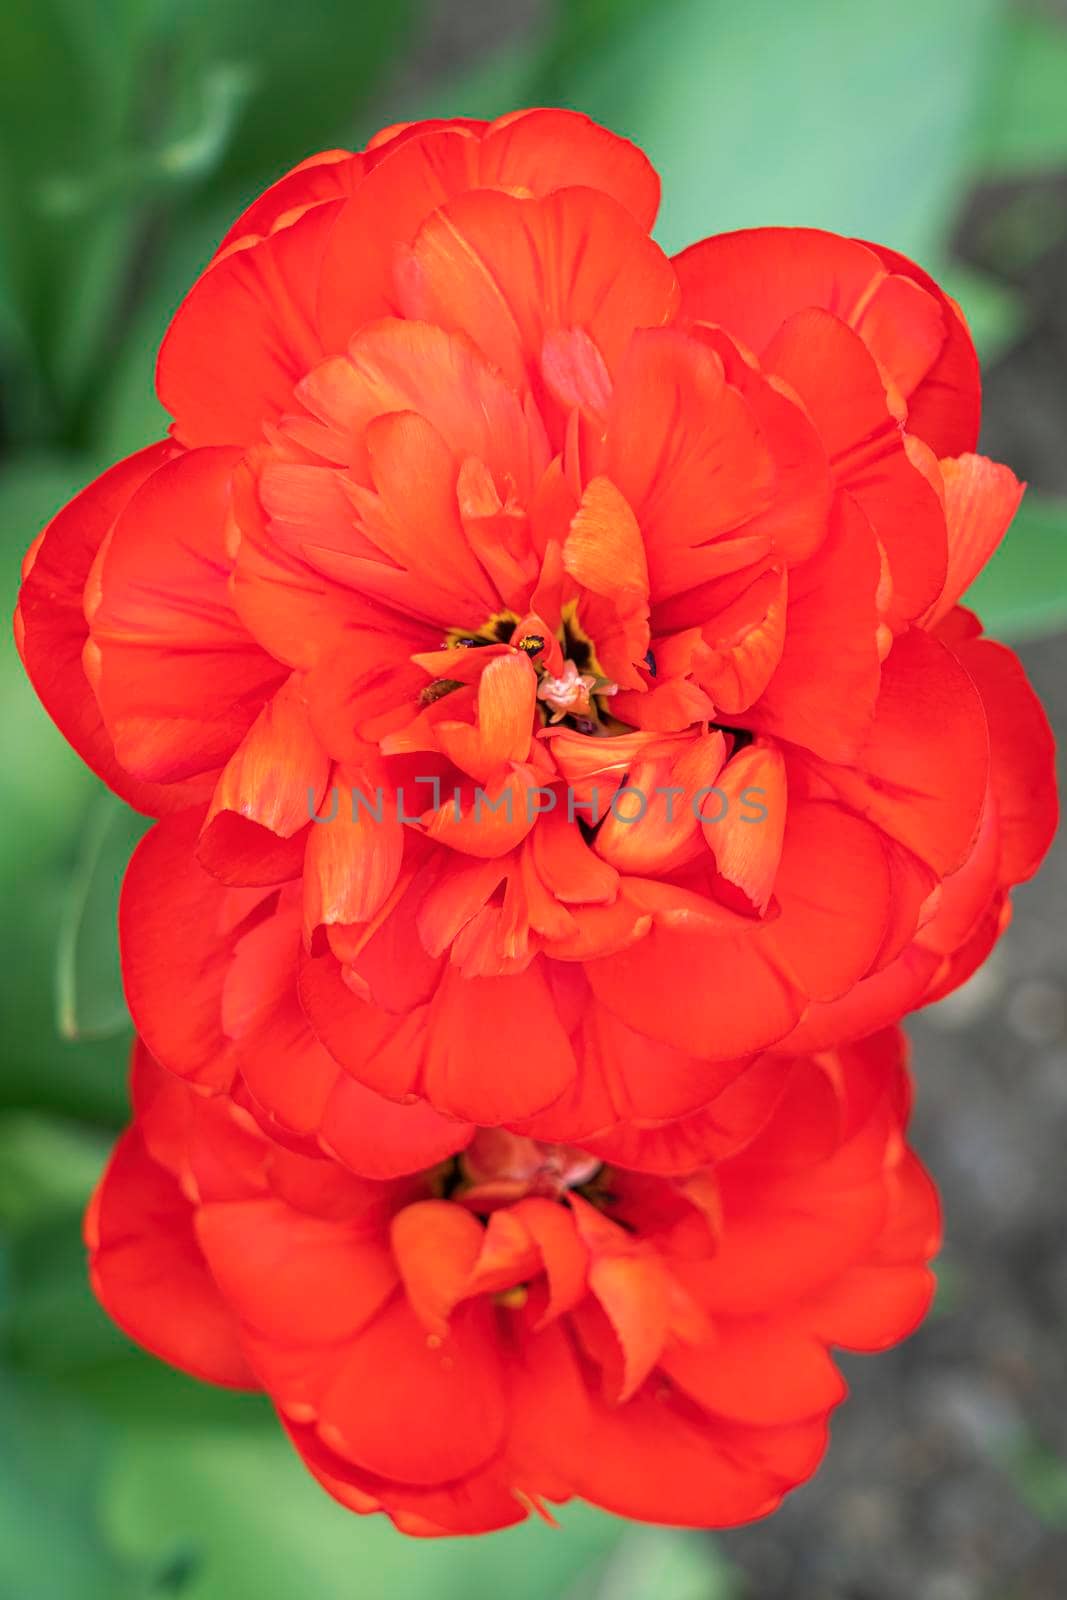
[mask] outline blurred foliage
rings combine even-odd
[[[131,853],[148,826],[147,821],[109,794],[100,794],[87,818],[80,842],[80,851],[65,902],[57,949],[56,980],[57,1021],[59,1034],[67,1040],[107,1038],[123,1031],[127,1023],[117,944],[118,886]]]
[[[1055,1527],[1067,1528],[1067,1463],[1037,1437],[1027,1434],[1017,1441],[1006,1462],[1007,1471],[1023,1500],[1040,1520]]]
[[[1067,29],[1040,4],[1030,0],[1011,11],[1000,33],[998,68],[982,107],[979,137],[979,159],[987,175],[995,177],[1026,175],[1042,169],[1062,170],[1067,161]]]
[[[1029,490],[1003,543],[970,589],[966,600],[981,615],[989,631],[1017,639],[1050,631],[1063,624],[1067,591],[1067,500],[1044,497]]]
[[[950,243],[974,185],[1054,174],[1067,167],[1067,31],[1038,0],[907,0],[859,11],[847,0],[554,0],[539,30],[483,56],[460,81],[433,81],[420,0],[379,7],[323,0],[6,0],[0,26],[0,541],[8,605],[14,602],[20,556],[43,521],[98,468],[159,434],[166,422],[152,392],[154,353],[169,316],[236,211],[277,173],[325,144],[357,145],[379,125],[410,115],[494,115],[522,104],[559,103],[583,109],[644,145],[665,180],[660,240],[672,250],[707,232],[758,223],[807,223],[886,240],[941,274],[970,317],[985,361],[1004,355],[1027,330],[1018,274],[1063,232],[1065,217],[1023,185],[991,223],[980,264],[954,261]],[[537,1522],[475,1543],[416,1543],[338,1509],[303,1475],[261,1398],[214,1391],[169,1371],[132,1348],[99,1312],[85,1278],[79,1214],[124,1111],[126,1024],[115,958],[114,914],[122,866],[144,823],[103,793],[43,717],[9,650],[0,673],[0,713],[14,756],[0,766],[0,888],[6,956],[0,1002],[5,1058],[0,1099],[0,1595],[26,1600],[115,1600],[154,1595],[216,1600],[413,1596],[584,1600],[724,1600],[734,1586],[703,1537],[630,1527],[580,1507],[564,1511],[560,1534]],[[1061,625],[1067,615],[1067,504],[1030,492],[1013,530],[971,596],[994,630],[1021,635]],[[1031,1450],[1015,1475],[1022,1492],[1060,1516],[1063,1466]]]

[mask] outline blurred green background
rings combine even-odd
[[[181,295],[238,209],[279,172],[325,144],[359,145],[382,123],[435,114],[494,115],[519,105],[557,103],[580,108],[642,144],[664,177],[660,241],[671,250],[713,231],[760,223],[807,223],[878,239],[912,255],[941,277],[967,310],[987,368],[989,438],[1032,483],[1017,524],[973,596],[991,628],[1023,640],[1050,636],[1067,621],[1067,317],[1067,19],[1062,6],[1001,0],[479,0],[394,0],[387,6],[339,0],[5,0],[0,16],[0,549],[9,610],[22,553],[44,520],[95,471],[159,434],[164,420],[151,392],[155,348]],[[7,641],[0,669],[2,962],[0,1006],[0,1600],[254,1600],[373,1600],[398,1594],[442,1600],[608,1600],[771,1600],[899,1600],[873,1556],[865,1587],[788,1571],[754,1588],[745,1544],[633,1527],[580,1508],[563,1515],[564,1534],[537,1525],[474,1542],[416,1543],[339,1510],[306,1479],[260,1403],[195,1386],[141,1356],[99,1314],[85,1284],[78,1215],[125,1109],[126,1024],[113,944],[117,876],[142,825],[87,776],[38,708]],[[1058,1451],[1024,1430],[1012,1434],[1003,1488],[1054,1541],[1067,1520],[1067,1470]],[[931,1600],[1046,1596],[1043,1587],[1013,1587],[992,1569],[991,1587],[922,1588]]]

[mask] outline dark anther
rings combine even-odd
[[[645,656],[645,664],[652,677],[657,677],[657,668],[655,656],[652,649],[650,647]]]
[[[479,648],[487,646],[491,641],[486,639],[475,636],[463,636],[456,638],[453,642],[455,647],[472,648]]]
[[[531,657],[536,657],[545,649],[545,640],[541,635],[530,634],[521,639],[516,647]]]
[[[733,743],[731,754],[736,754],[753,742],[754,735],[748,730],[734,727],[724,724],[711,724],[719,731],[732,739]]]
[[[460,680],[442,678],[429,683],[420,691],[419,700],[423,706],[429,706],[455,690],[464,686]]]

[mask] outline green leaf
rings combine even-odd
[[[111,1435],[81,1409],[55,1396],[45,1384],[0,1371],[0,1434],[5,1442],[0,1462],[0,1594],[19,1600],[135,1600],[160,1591],[141,1565],[124,1560],[109,1543],[100,1524],[100,1498],[113,1446]]]
[[[1027,306],[1023,297],[991,275],[969,266],[952,264],[941,268],[937,276],[943,288],[956,299],[964,312],[983,366],[987,366],[1002,356],[1019,341],[1026,331],[1028,316]]]
[[[19,1230],[9,1240],[8,1263],[10,1301],[4,1321],[4,1345],[9,1364],[21,1370],[43,1376],[67,1373],[120,1357],[128,1347],[128,1341],[101,1309],[90,1288],[81,1231],[81,1206],[76,1210]]]
[[[581,1584],[575,1591],[572,1600],[615,1600],[644,1600],[650,1596],[662,1596],[674,1600],[732,1600],[741,1593],[736,1575],[707,1535],[659,1528],[630,1528],[625,1532],[590,1589]]]
[[[6,890],[14,895],[16,871],[23,883],[36,867],[52,860],[73,833],[93,788],[93,780],[42,710],[20,664],[9,627],[0,638],[0,723],[20,759],[0,764],[0,808],[5,824],[0,845],[0,897]],[[44,524],[90,474],[83,457],[42,456],[23,459],[0,471],[0,604],[9,618],[16,603],[22,558]]]
[[[1067,500],[1042,497],[1031,491],[1025,495],[1019,511],[1002,544],[964,597],[964,603],[978,611],[989,633],[1019,639],[1054,631],[1067,623]]]
[[[118,946],[117,913],[122,878],[131,853],[150,823],[111,794],[98,795],[84,826],[77,863],[72,879],[61,926],[56,959],[57,1029],[65,1039],[107,1038],[124,1031],[129,1021],[122,984]]]
[[[269,1402],[264,1394],[240,1392],[198,1381],[170,1367],[129,1342],[120,1349],[109,1350],[100,1359],[96,1350],[80,1363],[48,1369],[57,1392],[70,1394],[102,1418],[127,1428],[195,1430],[203,1426],[226,1429],[252,1428],[260,1438],[266,1429],[277,1427]]]
[[[217,166],[221,177],[249,182],[289,168],[304,156],[334,140],[349,123],[363,98],[378,88],[383,74],[406,35],[415,10],[413,0],[394,0],[389,7],[351,4],[351,0],[305,0],[299,7],[282,0],[191,0],[184,6],[179,55],[175,65],[177,101],[188,108],[191,128],[211,121],[211,96],[219,97],[220,83],[228,83],[230,129]]]
[[[1067,164],[1067,27],[1035,4],[1016,6],[1008,20],[997,56],[997,70],[984,106],[984,115],[978,139],[978,161],[988,176],[1002,178],[1056,170]]]
[[[0,1116],[0,1224],[8,1229],[38,1224],[58,1216],[69,1218],[83,1207],[106,1159],[111,1140],[99,1131],[35,1113],[6,1113]]]
[[[125,273],[129,219],[100,198],[100,181],[123,147],[137,81],[133,65],[143,0],[7,0],[0,23],[0,274],[6,287],[8,327],[16,329],[17,351],[9,331],[8,356],[18,360],[17,372],[32,385],[31,407],[18,406],[9,421],[20,437],[61,437],[64,432],[64,414],[76,390],[86,382],[102,322],[106,322]]]
[[[1024,1433],[1008,1456],[1006,1467],[1022,1500],[1043,1523],[1058,1528],[1067,1527],[1067,1461],[1042,1442],[1036,1435]]]
[[[385,1600],[395,1596],[423,1594],[442,1600],[542,1600],[545,1595],[564,1595],[593,1580],[626,1525],[583,1505],[561,1509],[562,1532],[534,1518],[519,1527],[474,1540],[408,1540],[381,1517],[361,1518],[338,1507],[310,1478],[275,1424],[264,1430],[172,1429],[128,1434],[126,1452],[110,1488],[108,1525],[118,1547],[136,1560],[157,1565],[168,1550],[187,1550],[191,1578],[182,1600],[230,1600],[239,1595],[312,1595],[318,1600]]]
[[[82,440],[95,413],[95,383],[110,370],[125,328],[151,278],[167,236],[191,196],[225,193],[231,216],[271,178],[338,136],[365,97],[376,91],[413,15],[416,0],[397,0],[387,8],[351,4],[349,0],[307,0],[303,7],[267,0],[10,0],[0,20],[0,356],[9,378],[17,379],[20,403],[6,424],[20,439]]]
[[[58,1038],[55,1029],[54,981],[55,951],[69,886],[69,867],[57,865],[4,885],[0,912],[10,933],[5,953],[4,982],[0,989],[0,1031],[4,1046],[4,1069],[0,1076],[0,1107],[44,1109],[118,1126],[127,1119],[126,1070],[128,1043],[125,1038],[71,1043]]]
[[[125,335],[106,373],[100,378],[90,424],[90,441],[94,454],[108,463],[164,436],[170,420],[155,395],[155,370],[157,351],[173,315],[237,213],[238,203],[232,197],[191,204],[183,212],[181,228],[174,229],[155,261],[153,277],[137,307],[128,318]]]
[[[66,1044],[56,1038],[54,994],[55,953],[81,826],[91,797],[103,790],[52,725],[27,681],[8,629],[0,642],[0,719],[18,759],[0,764],[0,809],[5,823],[0,839],[0,916],[6,929],[4,982],[0,989],[0,1030],[4,1043],[5,1068],[0,1077],[0,1106],[47,1107],[77,1115],[122,1120],[126,1111],[122,1045]],[[43,524],[91,473],[83,457],[42,457],[24,460],[0,472],[0,564],[7,590],[2,600],[8,616],[15,602],[21,557]]]
[[[852,0],[812,0],[787,8],[773,0],[673,0],[646,13],[612,39],[566,85],[568,101],[640,143],[664,177],[664,201],[659,232],[666,249],[676,250],[710,233],[745,226],[800,223],[876,239],[926,259],[942,250],[971,154],[973,128],[1004,11],[1000,0],[906,0],[865,10],[861,27]]]

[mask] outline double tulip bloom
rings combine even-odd
[[[267,1391],[306,1466],[342,1503],[359,1512],[385,1510],[406,1533],[487,1532],[577,1495],[625,1515],[681,1524],[728,1525],[763,1515],[816,1466],[826,1443],[828,1414],[846,1392],[827,1345],[879,1350],[914,1327],[929,1302],[939,1218],[931,1184],[902,1140],[908,1102],[898,1034],[890,1031],[854,1049],[788,1063],[776,1107],[744,1149],[684,1178],[646,1177],[566,1147],[481,1129],[460,1156],[400,1181],[359,1178],[341,1161],[307,1156],[265,1135],[239,1079],[226,1094],[199,1096],[137,1049],[133,1077],[135,1124],[120,1142],[86,1220],[94,1286],[106,1307],[129,1334],[198,1378]]]
[[[288,173],[241,216],[176,314],[158,359],[170,437],[115,466],[55,517],[29,555],[16,626],[26,667],[44,704],[81,756],[130,803],[160,819],[130,865],[120,918],[127,995],[140,1036],[138,1115],[105,1180],[91,1226],[95,1282],[118,1321],[161,1354],[209,1378],[265,1386],[311,1469],[344,1502],[418,1532],[480,1530],[576,1493],[637,1517],[712,1524],[757,1516],[813,1468],[838,1386],[825,1346],[888,1344],[921,1315],[936,1227],[928,1189],[902,1144],[905,1093],[894,1024],[969,977],[1007,923],[1010,887],[1036,870],[1056,822],[1050,731],[1017,660],[958,602],[1015,514],[1022,488],[1009,470],[978,455],[978,363],[959,307],[894,251],[815,231],[763,229],[710,238],[669,260],[651,238],[659,180],[640,151],[574,113],[542,109],[487,123],[423,123],[385,130],[362,153],[326,152]]]

